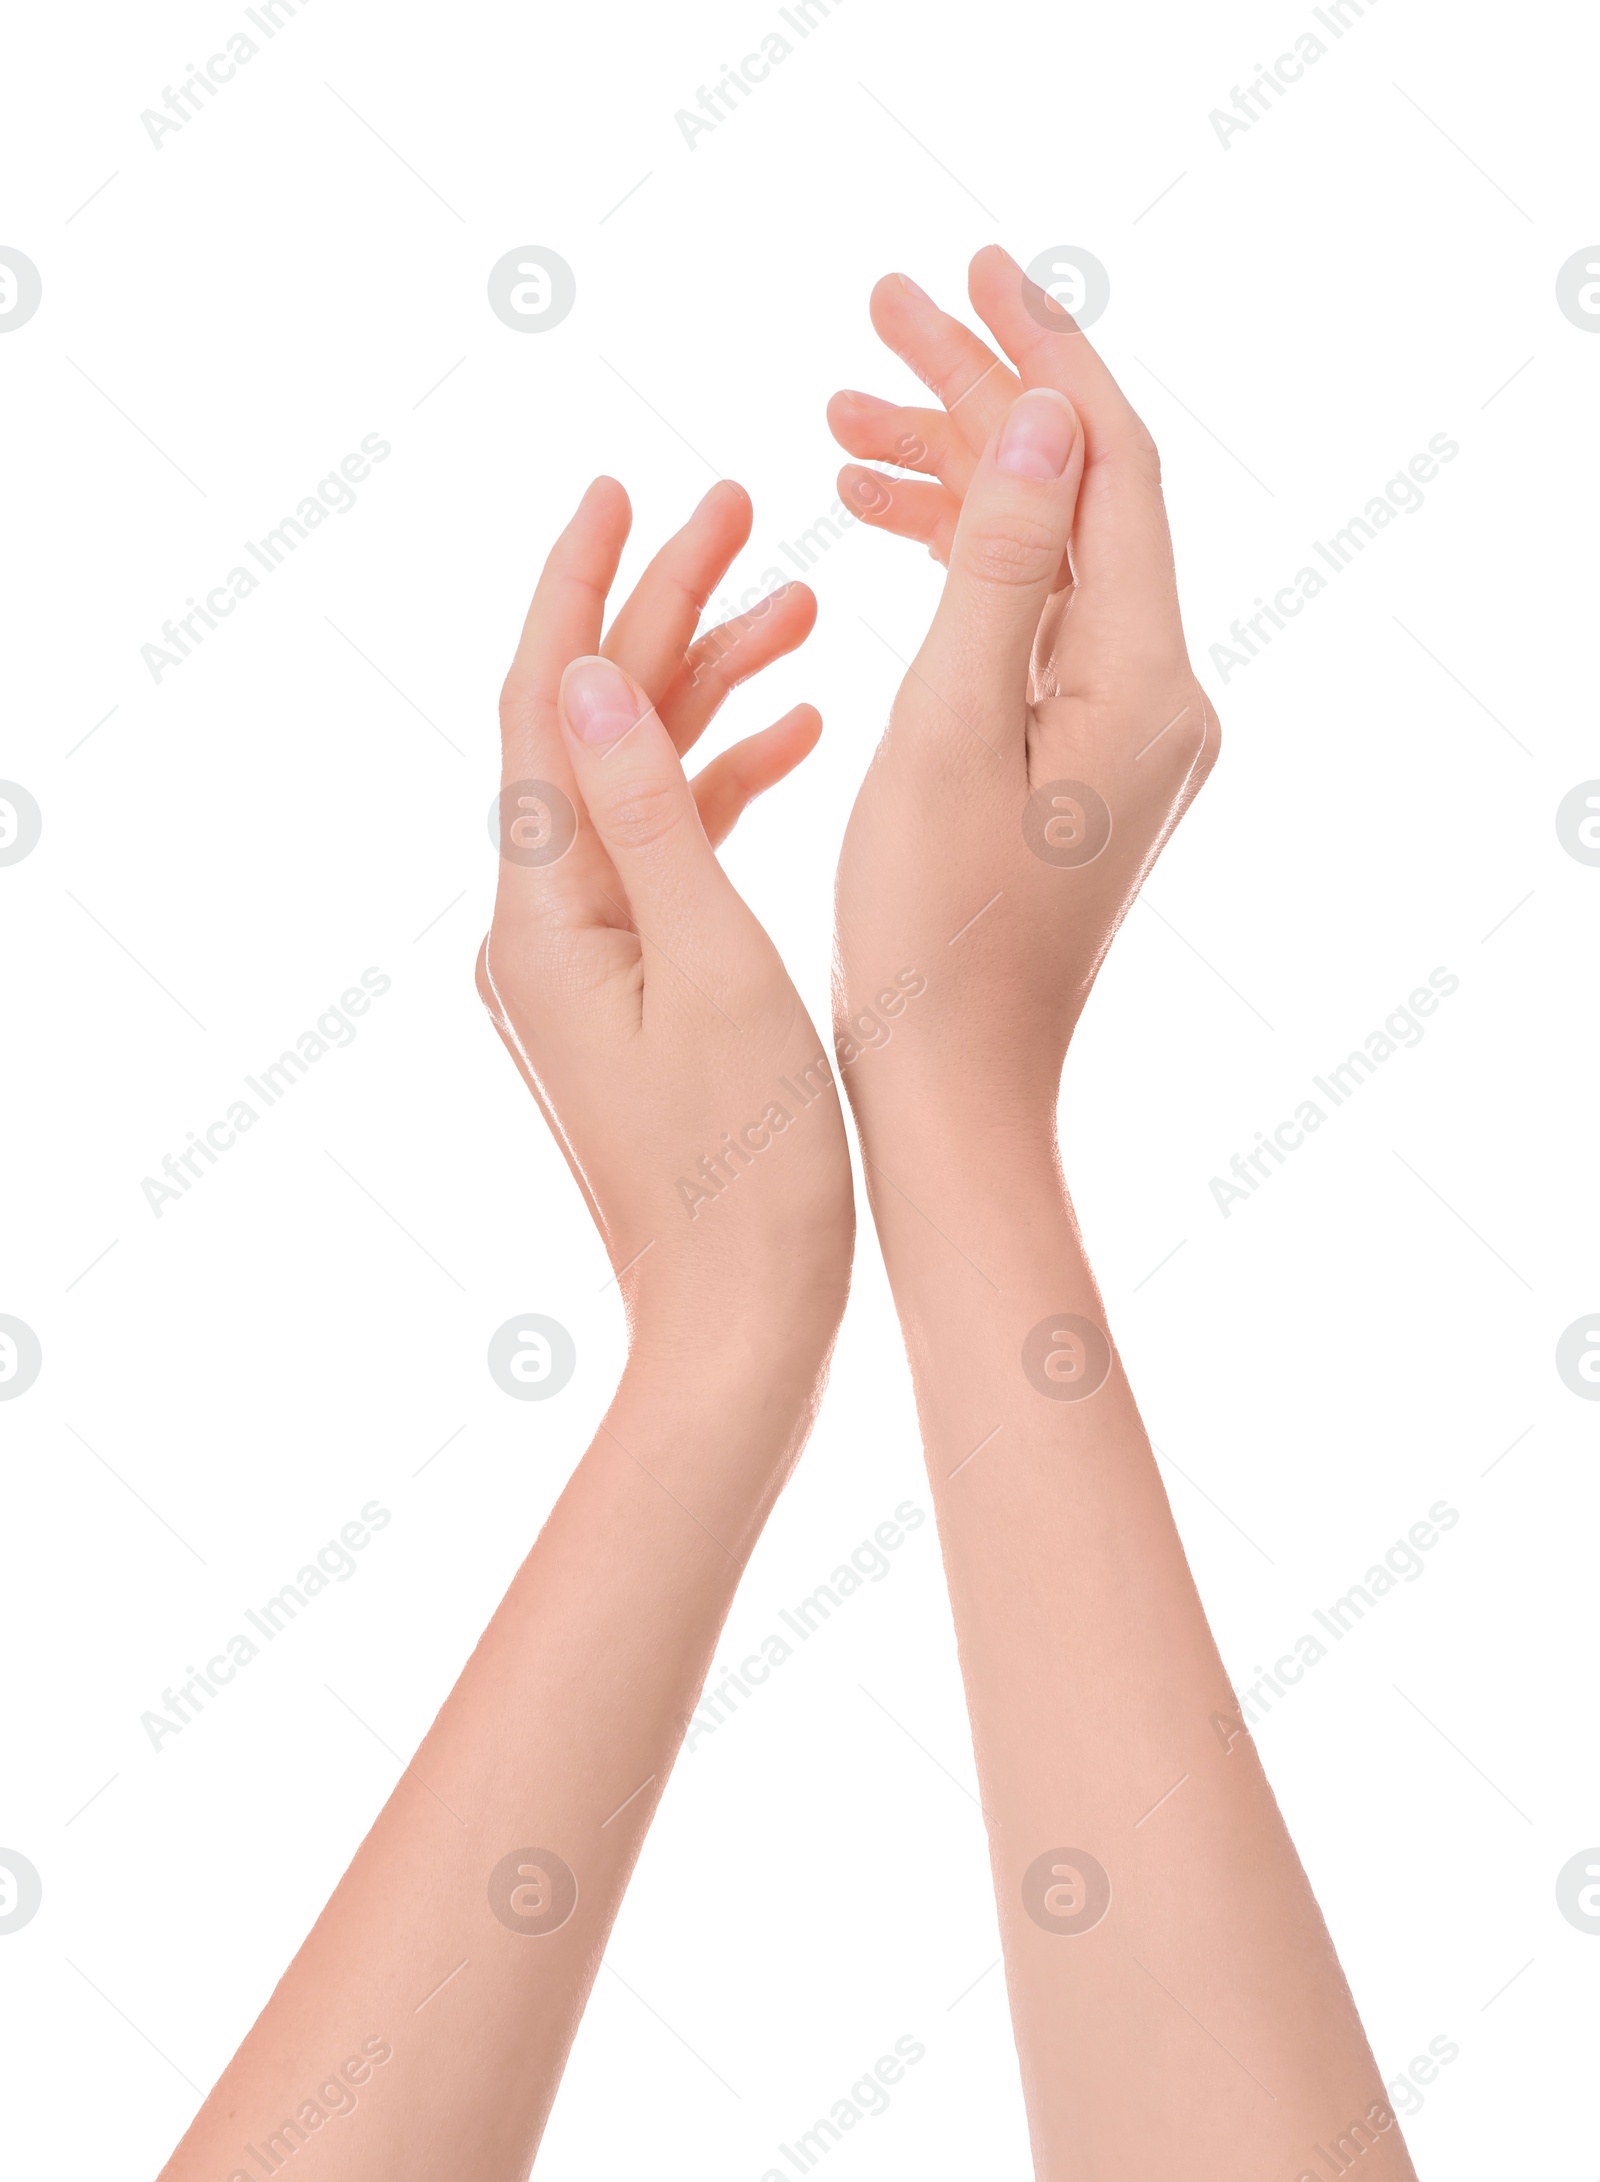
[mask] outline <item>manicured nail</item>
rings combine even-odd
[[[561,684],[561,704],[573,733],[587,744],[604,745],[618,741],[641,717],[632,688],[617,666],[599,656],[590,656],[569,664]]]
[[[1063,473],[1079,430],[1077,415],[1064,396],[1052,389],[1036,389],[1023,393],[1014,404],[1002,429],[995,459],[1000,470],[1010,475],[1045,481],[1058,480]]]
[[[906,274],[900,272],[897,276],[903,288],[915,299],[931,305],[932,300],[921,287]]]

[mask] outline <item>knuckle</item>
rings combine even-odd
[[[501,689],[498,704],[498,716],[502,730],[522,729],[530,725],[538,709],[535,688],[526,670],[514,665],[508,672]]]
[[[1050,526],[1015,512],[990,514],[975,523],[964,543],[963,559],[969,571],[981,581],[1003,586],[1028,587],[1050,580],[1059,565],[1063,543]]]
[[[1136,414],[1132,420],[1129,433],[1129,453],[1132,460],[1144,469],[1155,486],[1159,488],[1162,482],[1162,465],[1158,447],[1147,426]]]
[[[602,834],[611,842],[626,850],[642,850],[654,847],[674,834],[684,821],[688,807],[681,783],[663,780],[656,782],[642,781],[631,783],[604,811]]]

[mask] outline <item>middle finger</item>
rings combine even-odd
[[[973,456],[980,455],[1023,387],[1017,375],[965,324],[941,310],[917,285],[898,273],[876,283],[869,305],[873,324],[882,339],[939,396]]]

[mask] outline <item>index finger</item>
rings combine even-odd
[[[1073,612],[1080,629],[1092,621],[1103,633],[1161,639],[1163,649],[1182,642],[1172,550],[1155,443],[1112,373],[1073,321],[1003,248],[991,244],[975,256],[968,271],[972,304],[1015,364],[1026,388],[1049,387],[1067,396],[1083,422],[1086,466],[1073,531],[1073,565],[1079,588]]]
[[[499,867],[496,916],[588,925],[611,922],[604,891],[610,867],[588,818],[559,724],[559,694],[563,672],[572,659],[598,650],[606,600],[628,532],[632,513],[625,490],[612,478],[596,478],[548,554],[528,610],[500,700],[501,790],[497,808]]]

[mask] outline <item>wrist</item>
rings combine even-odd
[[[627,1364],[588,1459],[604,1466],[625,1458],[720,1547],[731,1563],[742,1565],[770,1509],[799,1458],[820,1406],[833,1335],[811,1327],[803,1340],[774,1322],[705,1326],[690,1340],[658,1320],[636,1329]]]
[[[1093,1291],[1082,1243],[1052,1133],[954,1127],[935,1138],[890,1133],[863,1141],[863,1158],[875,1224],[898,1308],[903,1318],[909,1310],[959,1311],[970,1301],[986,1303],[1001,1295],[1046,1296],[1067,1282],[1076,1290]]]
[[[757,1267],[746,1258],[722,1268],[715,1279],[683,1277],[683,1269],[664,1264],[650,1281],[623,1281],[629,1326],[629,1353],[622,1385],[668,1392],[685,1386],[709,1400],[741,1407],[747,1391],[786,1389],[792,1402],[801,1404],[825,1373],[848,1293],[848,1253],[811,1254],[797,1246],[786,1265]]]

